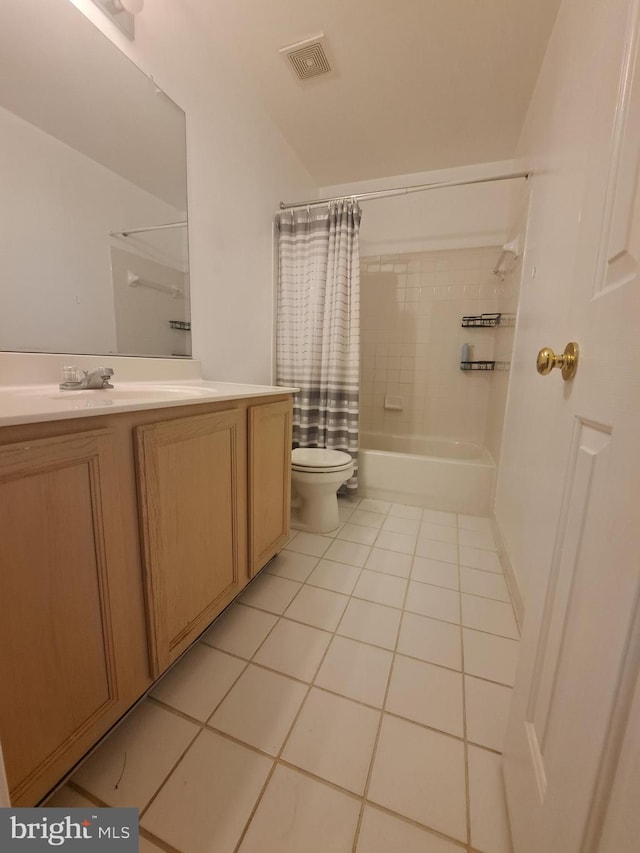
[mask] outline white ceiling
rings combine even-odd
[[[238,63],[247,70],[272,117],[320,186],[504,159],[512,157],[560,0],[190,0],[192,7],[209,31],[212,42],[230,49]],[[279,48],[324,32],[337,73],[300,82],[292,74]]]

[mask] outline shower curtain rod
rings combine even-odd
[[[436,189],[469,185],[520,178],[527,178],[531,175],[531,171],[517,171],[484,178],[444,181],[387,190],[373,191],[357,194],[339,196],[328,198],[294,202],[280,202],[280,210],[320,206],[347,198],[359,201],[389,197]]]
[[[116,237],[127,237],[130,235],[134,234],[160,230],[170,229],[187,226],[187,220],[179,221],[160,225],[135,228],[114,232],[109,232],[109,236]]]

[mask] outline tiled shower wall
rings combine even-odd
[[[459,368],[462,343],[470,343],[472,359],[493,359],[498,330],[490,328],[461,328],[461,316],[501,311],[504,285],[492,272],[501,252],[499,245],[481,248],[448,250],[361,258],[361,433],[378,432],[389,434],[439,436],[484,443],[493,373],[463,372]],[[385,409],[385,397],[402,397],[401,410]]]

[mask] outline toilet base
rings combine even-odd
[[[337,524],[333,527],[319,530],[317,525],[309,525],[302,520],[298,511],[295,507],[292,507],[291,513],[290,524],[291,528],[303,532],[308,532],[320,534],[326,534],[335,532],[339,528],[340,524],[339,518]]]

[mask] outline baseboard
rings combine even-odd
[[[499,525],[495,517],[491,517],[494,536],[497,545],[507,584],[512,600],[516,618],[521,631],[525,614],[525,609],[524,602],[505,542]]]

